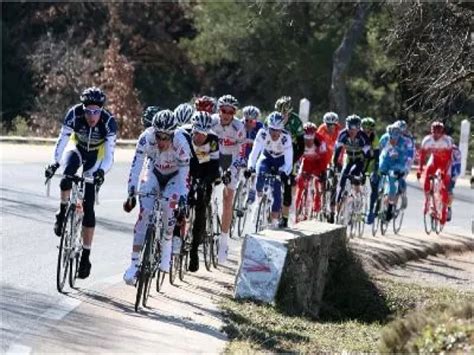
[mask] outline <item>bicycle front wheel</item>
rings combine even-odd
[[[74,229],[75,207],[70,205],[66,212],[61,236],[59,246],[57,263],[56,282],[58,292],[62,292],[65,284],[71,262],[72,243],[72,239],[74,234]]]
[[[266,197],[267,196],[263,195],[259,203],[257,215],[256,225],[255,229],[256,233],[260,232],[262,230],[266,227],[266,220],[267,216],[265,216],[267,208],[267,202]]]
[[[393,230],[396,235],[400,232],[404,217],[404,210],[402,207],[402,197],[403,196],[399,195],[395,209],[393,221]]]
[[[139,307],[141,302],[145,308],[148,296],[151,276],[150,274],[151,268],[151,260],[153,256],[152,251],[152,244],[154,241],[154,231],[152,228],[148,228],[146,232],[145,239],[145,244],[142,251],[141,260],[140,266],[138,272],[138,279],[136,296],[135,303],[135,311],[138,312]]]

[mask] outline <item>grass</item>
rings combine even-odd
[[[291,315],[275,306],[247,301],[225,299],[221,305],[225,313],[226,321],[225,330],[231,339],[227,351],[231,353],[253,353],[257,351],[286,352],[335,352],[350,351],[354,352],[397,351],[405,352],[416,349],[422,350],[450,348],[459,350],[463,348],[455,347],[470,337],[473,319],[460,322],[451,316],[456,312],[446,313],[447,304],[459,303],[474,304],[474,293],[462,292],[456,290],[425,287],[382,279],[375,280],[359,275],[356,267],[352,276],[346,276],[346,290],[357,284],[356,290],[348,293],[329,285],[329,293],[334,299],[330,303],[325,295],[326,306],[318,320]],[[426,314],[433,314],[430,321],[420,321],[424,316],[415,317],[408,325],[399,325],[405,318],[410,320],[409,314]],[[410,346],[400,349],[392,346],[401,342]],[[412,330],[408,331],[397,331],[398,328]],[[347,269],[345,264],[341,269]]]

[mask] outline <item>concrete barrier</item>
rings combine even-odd
[[[265,230],[258,234],[252,234],[252,238],[262,238],[262,244],[270,242],[275,245],[279,245],[278,249],[286,249],[286,259],[281,274],[274,302],[291,314],[308,315],[312,317],[317,317],[321,307],[322,299],[327,278],[330,259],[337,258],[339,251],[346,247],[346,229],[342,226],[312,221],[306,221],[296,224],[292,229],[278,230]],[[248,255],[248,251],[244,250],[250,243],[244,243],[242,253],[242,265],[246,264],[245,255]],[[236,279],[236,285],[241,277],[242,266]],[[274,275],[268,272],[266,277],[274,279]],[[257,298],[249,295],[248,298]]]

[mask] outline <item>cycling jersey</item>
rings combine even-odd
[[[405,160],[407,152],[407,148],[405,144],[405,140],[401,137],[393,145],[390,141],[389,133],[385,133],[380,140],[380,152],[379,167],[380,171],[388,173],[389,171],[404,172],[405,170]]]
[[[241,150],[241,146],[244,141],[245,137],[245,131],[243,123],[236,118],[234,118],[229,125],[224,126],[220,123],[220,119],[219,114],[213,114],[212,117],[212,129],[214,133],[218,136],[219,140],[219,146],[220,154],[225,155],[232,155],[233,160],[237,159]]]
[[[284,130],[283,130],[279,138],[275,141],[273,141],[270,134],[267,129],[261,129],[256,136],[252,150],[249,157],[248,166],[249,169],[255,169],[257,163],[257,159],[260,161],[267,159],[275,159],[283,157],[284,161],[282,166],[278,169],[288,175],[292,172],[293,152],[290,134]]]
[[[129,176],[128,187],[129,194],[132,190],[137,191],[137,186],[140,174],[142,170],[144,159],[148,158],[147,170],[147,174],[154,173],[159,178],[160,176],[165,178],[171,176],[177,175],[177,181],[180,186],[186,186],[186,182],[189,170],[190,152],[190,148],[186,137],[187,132],[181,129],[176,130],[173,136],[173,141],[170,149],[163,151],[159,151],[157,143],[154,128],[150,127],[145,130],[140,136],[137,143],[135,154],[132,163]]]
[[[284,128],[290,135],[292,141],[293,147],[293,163],[299,160],[304,151],[304,130],[302,121],[299,117],[295,112],[290,112],[288,118]],[[265,124],[268,125],[268,120]]]
[[[257,120],[256,125],[253,129],[249,130],[245,130],[246,134],[246,136],[241,148],[241,156],[244,160],[248,159],[250,153],[253,145],[253,143],[259,130],[263,127],[263,123]],[[242,122],[245,126],[245,123],[243,119]]]
[[[325,122],[318,127],[317,132],[318,133],[323,136],[323,137],[326,142],[329,151],[331,156],[334,150],[337,139],[341,128],[339,124],[337,122],[335,125],[333,133],[330,133],[326,124]]]
[[[345,155],[347,160],[350,161],[359,160],[363,160],[368,154],[370,150],[370,143],[369,139],[365,133],[359,130],[354,138],[351,138],[347,129],[345,129],[340,132],[335,147],[335,152],[333,160],[334,164],[336,164],[338,160],[338,157],[343,147],[346,149]]]
[[[451,162],[453,145],[451,137],[446,135],[442,135],[438,140],[434,140],[433,135],[427,135],[423,140],[420,149],[420,162],[419,171],[422,171],[425,160],[428,155],[432,156],[431,157],[429,165],[433,165],[435,167],[447,172]]]
[[[70,109],[65,116],[63,125],[55,147],[54,156],[54,161],[57,163],[61,162],[64,151],[69,141],[82,153],[97,152],[95,155],[96,159],[101,161],[98,167],[106,172],[109,171],[113,164],[113,157],[116,143],[117,125],[115,119],[111,113],[105,109],[102,109],[98,123],[95,127],[90,127],[85,117],[84,108],[82,104],[77,104]]]
[[[366,172],[371,172],[376,171],[378,170],[379,158],[380,151],[379,150],[379,140],[375,132],[370,132],[372,133],[368,136],[370,144],[371,149],[370,150],[370,155],[366,169]]]
[[[402,137],[405,141],[406,150],[405,165],[405,171],[407,174],[410,170],[415,156],[415,141],[413,136],[407,133],[406,133],[402,135]]]
[[[217,135],[210,133],[207,136],[203,144],[199,146],[194,144],[191,134],[192,130],[190,127],[187,131],[189,139],[189,144],[191,148],[190,173],[191,177],[194,178],[205,179],[211,182],[218,178],[220,176],[219,167],[219,143]]]
[[[330,158],[326,142],[321,134],[315,133],[314,138],[314,144],[310,147],[305,146],[305,150],[303,155],[301,158],[301,163],[299,171],[299,174],[305,173],[319,176],[321,174],[325,171],[330,160]]]
[[[452,158],[451,173],[451,177],[452,179],[456,179],[460,174],[461,170],[461,152],[457,146],[453,144]]]

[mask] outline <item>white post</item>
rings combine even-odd
[[[304,98],[300,100],[299,112],[299,116],[301,119],[303,123],[304,123],[308,122],[309,118],[310,106],[310,102],[308,99]]]
[[[467,164],[468,152],[469,141],[470,133],[470,124],[469,120],[466,119],[461,122],[460,140],[459,145],[459,149],[461,153],[461,168],[460,175],[461,177],[465,176]]]

